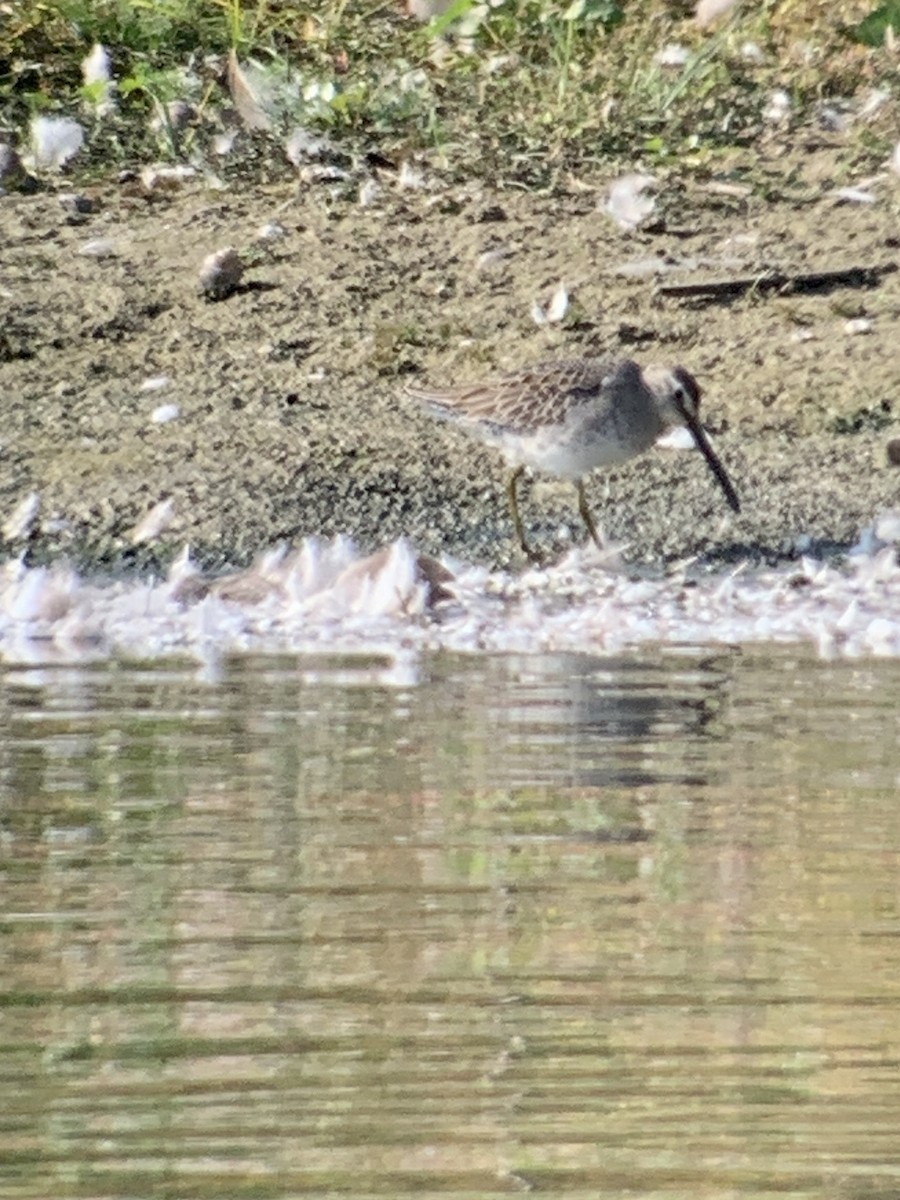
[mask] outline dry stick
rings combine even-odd
[[[719,297],[740,295],[750,291],[767,292],[789,288],[796,291],[812,291],[836,286],[859,287],[876,285],[884,275],[890,274],[898,269],[896,262],[882,265],[798,274],[788,274],[778,271],[764,272],[757,275],[717,281],[679,284],[662,284],[657,290],[660,295],[676,297],[704,297],[712,299]]]

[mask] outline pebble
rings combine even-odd
[[[94,213],[97,209],[97,205],[91,197],[78,193],[63,193],[58,196],[59,202],[65,211],[72,216],[81,217]]]
[[[243,264],[236,250],[232,246],[209,254],[202,264],[199,274],[200,291],[207,299],[219,301],[226,298],[236,290],[243,275]]]
[[[7,143],[0,143],[0,194],[7,190],[11,190],[20,186],[25,177],[25,172],[18,154],[15,148]]]

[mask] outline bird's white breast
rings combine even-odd
[[[612,418],[601,422],[595,409],[584,407],[572,410],[564,426],[542,426],[529,433],[515,433],[497,428],[486,434],[487,440],[500,449],[511,466],[524,465],[536,471],[565,480],[575,480],[597,468],[622,464],[649,447],[654,439],[648,436],[645,444],[635,444],[634,440],[623,441]]]

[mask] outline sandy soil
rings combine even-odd
[[[370,547],[406,533],[419,548],[501,564],[518,562],[503,493],[503,464],[496,455],[402,399],[402,382],[414,371],[435,384],[467,380],[549,357],[586,353],[683,362],[704,384],[704,417],[745,504],[740,518],[725,522],[725,503],[698,454],[656,451],[619,472],[591,476],[590,491],[608,537],[627,542],[631,559],[657,562],[694,553],[712,562],[790,556],[804,534],[823,547],[847,544],[875,512],[900,501],[900,472],[887,466],[885,443],[898,432],[900,274],[886,274],[877,286],[699,304],[655,295],[657,276],[618,274],[620,266],[657,255],[678,264],[665,282],[742,274],[766,267],[803,271],[898,261],[897,214],[899,185],[883,181],[876,204],[840,204],[832,190],[849,182],[833,149],[799,144],[788,157],[757,164],[779,182],[767,199],[722,195],[699,184],[661,189],[659,221],[648,231],[623,235],[601,210],[608,179],[585,181],[558,195],[533,195],[483,184],[401,191],[387,184],[372,207],[361,207],[350,190],[325,183],[217,193],[196,182],[170,195],[146,195],[132,183],[91,190],[94,212],[74,214],[54,192],[0,198],[0,380],[4,418],[0,434],[0,515],[35,490],[42,504],[27,544],[32,561],[66,555],[80,564],[109,567],[165,561],[187,540],[205,563],[241,562],[277,540],[345,530]],[[569,485],[537,482],[522,498],[531,537],[549,548],[583,536]],[[249,262],[243,286],[215,304],[197,295],[197,271],[208,251],[235,245]],[[174,498],[175,519],[156,542],[135,548],[129,535],[136,522],[163,497]],[[563,324],[538,327],[530,315],[534,300],[545,302],[562,279],[575,300]],[[268,221],[280,221],[286,236],[262,243],[256,231]],[[97,238],[112,243],[114,254],[98,258],[81,250]],[[178,418],[157,424],[150,417],[161,404],[178,405]],[[847,330],[854,316],[871,321],[867,335]],[[145,379],[169,376],[163,390],[141,390]]]

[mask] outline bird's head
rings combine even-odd
[[[733,511],[740,512],[740,502],[733,485],[710,443],[708,437],[699,420],[701,390],[694,376],[683,367],[648,366],[643,373],[645,384],[655,397],[661,422],[666,426],[683,425],[688,428]]]

